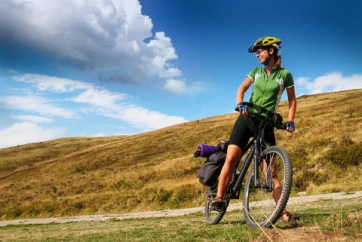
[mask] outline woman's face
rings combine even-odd
[[[256,56],[260,63],[262,64],[268,59],[269,55],[268,50],[263,48],[259,48],[256,52]]]

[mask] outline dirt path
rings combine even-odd
[[[11,225],[38,224],[61,223],[73,222],[90,221],[103,221],[113,219],[141,218],[164,217],[181,216],[204,211],[204,207],[198,207],[196,208],[192,208],[172,210],[153,211],[147,212],[130,213],[122,214],[115,214],[93,215],[76,216],[68,217],[42,218],[44,219],[22,219],[16,220],[0,221],[0,227]],[[317,195],[292,197],[289,199],[288,206],[297,206],[301,204],[306,204],[320,201],[321,200],[336,200],[356,198],[362,197],[362,191],[358,191],[353,193],[343,193],[345,192]],[[233,210],[240,209],[240,204],[231,204],[228,208],[229,211]]]

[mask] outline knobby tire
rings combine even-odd
[[[246,182],[244,190],[243,205],[244,205],[243,212],[247,223],[251,228],[271,227],[280,217],[287,204],[292,184],[292,169],[291,160],[288,154],[284,148],[277,146],[270,146],[263,151],[263,158],[269,162],[275,162],[276,168],[276,173],[281,183],[281,196],[277,204],[275,202],[270,192],[273,188],[275,193],[280,191],[280,189],[275,189],[274,184],[272,186],[268,185],[268,179],[270,184],[272,171],[266,172],[262,169],[266,169],[265,162],[261,162],[258,166],[258,180],[260,184],[259,186],[255,187],[254,178],[254,169],[251,169]],[[269,174],[269,176],[265,178],[265,173]],[[267,168],[272,168],[268,164]]]

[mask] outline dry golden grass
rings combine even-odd
[[[203,143],[215,145],[221,140],[228,138],[238,113],[231,113],[176,125],[150,132],[129,136],[121,136],[90,138],[65,138],[44,142],[25,145],[0,150],[0,215],[1,219],[40,217],[106,213],[119,213],[163,209],[203,206],[206,188],[198,182],[196,173],[204,159],[192,157],[197,144]],[[281,130],[276,132],[278,145],[287,149],[292,158],[294,173],[293,194],[300,191],[306,191],[310,194],[340,191],[352,191],[362,189],[362,180],[359,162],[362,161],[362,90],[347,91],[299,97],[296,119],[296,131],[293,135]],[[287,113],[287,102],[282,102],[278,110],[285,118]],[[334,161],[342,154],[345,159]]]

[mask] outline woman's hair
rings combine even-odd
[[[273,56],[275,60],[275,68],[279,70],[285,69],[282,66],[281,68],[282,60],[282,59],[280,55],[279,55],[277,50],[275,48],[274,51]]]

